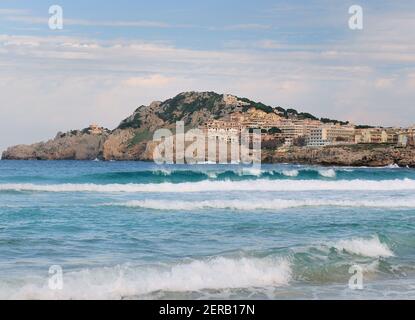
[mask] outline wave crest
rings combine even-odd
[[[135,200],[118,203],[109,203],[104,205],[109,206],[133,207],[157,210],[169,210],[188,211],[210,209],[226,209],[242,211],[267,210],[277,210],[290,208],[307,207],[320,207],[324,206],[345,207],[389,208],[415,208],[415,200],[392,201],[373,201],[365,200],[361,201],[349,200],[314,200],[310,199],[302,200],[287,200],[283,199],[279,200],[257,200],[253,201],[235,200],[215,200],[193,201],[182,201],[156,200]]]
[[[378,181],[366,180],[343,180],[331,181],[309,180],[271,180],[261,179],[253,183],[249,181],[207,181],[176,183],[120,184],[13,184],[0,184],[0,191],[27,191],[50,192],[131,192],[178,193],[205,192],[248,191],[327,191],[331,190],[336,191],[382,191],[405,190],[415,190],[415,180],[407,179],[383,180]]]
[[[333,169],[328,169],[326,170],[320,170],[318,171],[321,176],[328,178],[335,178],[336,176],[336,171]]]
[[[290,177],[295,177],[299,175],[299,171],[297,170],[285,170],[283,172],[282,170],[282,174],[285,176]]]
[[[121,299],[127,297],[141,297],[158,291],[171,292],[188,292],[213,289],[240,289],[244,288],[280,286],[288,285],[291,278],[291,270],[290,263],[287,259],[277,258],[234,258],[217,257],[207,260],[197,260],[172,266],[132,267],[127,265],[110,268],[89,269],[65,274],[63,291],[54,291],[44,286],[28,285],[20,289],[11,298],[16,299]]]
[[[347,240],[341,240],[337,242],[334,246],[337,250],[344,251],[354,254],[370,257],[391,257],[395,255],[391,250],[386,244],[381,242],[377,236],[370,239],[358,238]]]

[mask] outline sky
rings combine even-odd
[[[113,129],[136,108],[156,100],[162,101],[185,91],[212,91],[245,97],[271,105],[297,109],[318,116],[350,121],[354,123],[389,126],[407,126],[415,124],[415,0],[368,0],[364,1],[324,0],[277,1],[265,0],[248,1],[224,0],[197,1],[179,0],[128,1],[68,0],[55,1],[1,0],[0,5],[0,151],[11,145],[31,143],[55,137],[57,132],[86,128],[91,122]],[[349,29],[349,8],[353,5],[360,5],[363,11],[363,30]],[[63,29],[49,28],[49,7],[59,5],[63,11]]]

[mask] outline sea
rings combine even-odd
[[[259,168],[237,165],[202,164],[196,165],[158,165],[148,162],[56,161],[0,161],[0,299],[315,299],[415,299],[415,170],[393,166],[378,168],[352,167],[327,167],[285,164],[264,164]]]

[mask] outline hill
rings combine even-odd
[[[139,107],[128,117],[120,122],[118,126],[112,130],[101,128],[97,131],[88,128],[81,130],[73,130],[64,134],[58,133],[55,138],[45,142],[41,142],[30,145],[19,145],[8,148],[2,155],[2,159],[18,159],[59,160],[63,159],[86,160],[100,159],[107,160],[136,160],[151,159],[148,143],[152,138],[154,131],[160,128],[167,128],[174,129],[176,121],[184,121],[186,128],[196,127],[214,119],[222,119],[236,112],[244,113],[253,108],[269,114],[276,114],[284,118],[309,119],[317,119],[312,114],[299,112],[294,109],[284,109],[280,107],[273,107],[245,98],[211,92],[183,92],[172,98],[162,102],[156,101],[147,106],[143,105]]]

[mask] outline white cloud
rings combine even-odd
[[[0,16],[17,15],[27,15],[29,11],[21,9],[5,8],[0,8]]]
[[[273,40],[267,39],[266,40],[262,40],[258,42],[258,46],[265,49],[279,49],[283,47],[279,42]]]
[[[245,24],[238,24],[225,26],[223,29],[226,30],[263,30],[270,29],[273,27],[270,25],[261,24],[253,23],[247,23]]]
[[[131,77],[124,81],[124,84],[130,87],[156,87],[160,88],[164,87],[169,84],[175,80],[175,78],[171,77],[167,77],[159,74],[156,74],[145,77]]]
[[[380,88],[387,88],[392,86],[393,84],[394,79],[390,78],[380,78],[375,81],[375,87]]]
[[[74,26],[97,27],[113,27],[136,28],[161,28],[186,27],[183,25],[170,25],[170,24],[158,21],[148,21],[144,20],[128,21],[104,21],[92,20],[74,19],[64,18],[64,25]],[[49,17],[20,16],[8,16],[7,20],[11,21],[28,23],[33,24],[46,24]]]
[[[64,24],[67,25],[81,26],[92,27],[114,27],[137,28],[170,28],[174,27],[179,28],[192,27],[187,25],[173,25],[163,22],[159,21],[137,20],[125,21],[127,20],[113,20],[109,21],[101,20],[76,19],[68,18],[64,14]],[[43,24],[47,25],[49,17],[48,15],[42,16],[36,16],[32,15],[29,11],[25,10],[15,9],[0,9],[0,17],[8,21],[16,22],[20,22],[30,24]]]

